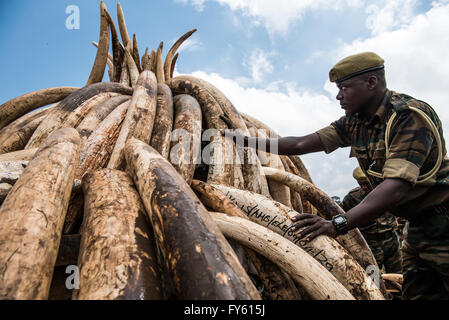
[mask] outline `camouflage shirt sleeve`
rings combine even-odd
[[[410,109],[399,114],[397,119],[393,124],[391,129],[389,149],[390,153],[385,162],[383,169],[383,178],[399,178],[408,181],[414,186],[420,173],[420,170],[428,157],[430,153],[434,139],[432,132],[428,127],[424,120],[415,112]]]
[[[318,134],[323,145],[326,153],[330,153],[338,148],[342,147],[346,147],[350,145],[350,143],[347,132],[348,126],[348,120],[346,117],[342,117],[330,125],[321,129],[316,132]]]
[[[340,205],[342,209],[346,212],[358,205],[363,199],[364,199],[365,195],[362,191],[361,188],[357,187],[357,188],[351,190],[343,199]]]

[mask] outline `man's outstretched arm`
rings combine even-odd
[[[268,139],[262,138],[251,137],[243,135],[237,131],[232,131],[226,130],[224,133],[227,138],[231,138],[235,142],[246,147],[251,147],[271,153],[282,155],[299,155],[316,152],[323,151],[325,150],[320,138],[316,132],[302,137],[285,137]]]

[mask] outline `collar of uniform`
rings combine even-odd
[[[383,121],[386,117],[391,106],[390,105],[390,100],[393,92],[387,89],[381,102],[377,110],[373,116],[369,119],[368,119],[359,113],[356,114],[357,119],[365,125],[370,125],[377,118],[381,121]]]

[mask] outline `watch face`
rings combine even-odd
[[[338,217],[334,219],[335,223],[339,224],[344,222],[345,221],[343,217]]]

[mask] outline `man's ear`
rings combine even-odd
[[[374,75],[370,75],[367,80],[368,84],[368,89],[371,90],[376,89],[378,85],[379,81],[379,79]]]

